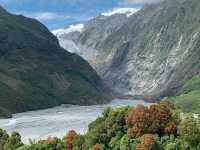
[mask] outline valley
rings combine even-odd
[[[135,106],[138,104],[142,104],[149,105],[143,101],[137,100],[125,100],[115,99],[108,104],[104,105],[83,106],[73,105],[64,105],[57,107],[49,109],[36,111],[25,112],[25,113],[14,114],[12,119],[8,119],[0,120],[0,128],[4,129],[10,133],[14,132],[15,131],[19,132],[22,136],[22,138],[23,142],[27,144],[29,143],[29,139],[36,140],[47,139],[50,136],[55,136],[61,138],[66,134],[66,132],[72,129],[76,130],[77,133],[83,134],[87,132],[88,127],[89,123],[90,123],[95,120],[99,115],[100,117],[105,108],[112,107],[112,108],[130,106]]]
[[[20,2],[20,6],[13,0],[6,2],[0,0],[0,150],[200,150],[200,144],[200,9],[200,0],[159,0],[145,1],[125,0],[107,1],[95,0],[88,3],[82,0],[74,1],[58,1],[51,1],[41,0],[37,3],[30,0]],[[22,11],[22,7],[28,9]]]

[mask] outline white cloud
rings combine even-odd
[[[56,20],[62,20],[72,18],[69,16],[64,14],[60,14],[55,12],[28,12],[23,11],[19,12],[13,12],[16,14],[21,14],[28,17],[34,18],[41,21],[45,21]]]
[[[35,18],[39,20],[45,21],[48,20],[61,20],[70,18],[70,16],[65,15],[56,13],[48,12],[44,12],[40,13],[36,13],[35,15],[32,16]]]
[[[116,8],[107,12],[102,13],[103,16],[111,16],[117,14],[126,14],[127,16],[128,17],[132,15],[140,9],[137,8]]]

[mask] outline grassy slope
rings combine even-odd
[[[200,113],[200,75],[196,75],[198,76],[195,76],[185,84],[180,93],[176,96],[172,98],[176,105],[181,107],[184,111],[189,112]]]

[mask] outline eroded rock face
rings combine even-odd
[[[196,74],[199,74],[200,68],[200,51],[199,47],[200,33],[200,15],[200,4],[198,0],[167,0],[163,2],[146,6],[135,14],[128,17],[121,14],[111,16],[105,19],[100,18],[106,16],[99,16],[88,22],[86,26],[74,42],[81,51],[79,54],[89,61],[92,66],[96,69],[99,74],[107,84],[121,94],[130,95],[142,95],[163,96],[176,93],[183,84],[186,81]]]

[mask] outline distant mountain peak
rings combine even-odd
[[[100,15],[106,16],[110,16],[118,14],[126,14],[127,18],[128,17],[132,15],[138,11],[140,9],[136,8],[116,8],[114,9],[103,13]]]
[[[85,24],[71,24],[73,25],[69,25],[64,28],[53,30],[52,33],[56,36],[60,36],[74,32],[80,32],[80,34],[83,30],[85,26],[83,25]],[[102,16],[108,17],[118,14],[118,15],[123,14],[127,16],[128,17],[129,17],[135,13],[140,9],[138,8],[116,8],[114,9],[113,9],[109,11],[101,13]],[[97,15],[96,17],[98,17]]]
[[[66,27],[61,29],[53,30],[52,33],[57,36],[62,36],[60,35],[67,34],[73,32],[82,32],[83,28],[84,28],[84,24],[73,24],[71,25],[70,25]]]

